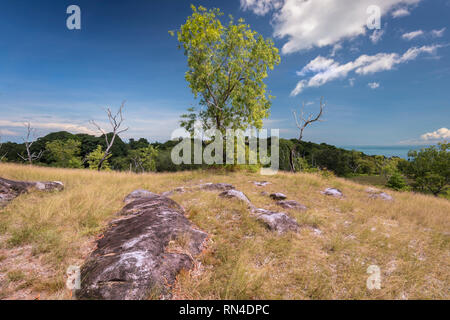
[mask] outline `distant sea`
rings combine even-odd
[[[408,152],[411,150],[419,150],[428,147],[423,145],[421,146],[409,146],[404,145],[400,146],[341,146],[339,147],[348,150],[356,150],[362,152],[367,155],[383,155],[387,157],[391,157],[395,156],[406,159],[408,158]]]

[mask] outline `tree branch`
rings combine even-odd
[[[98,167],[98,171],[101,171],[103,164],[111,154],[111,149],[115,141],[116,137],[120,134],[129,130],[128,127],[124,129],[120,129],[124,120],[123,115],[123,109],[125,105],[125,101],[123,101],[119,109],[114,115],[110,108],[105,109],[109,121],[112,128],[112,136],[109,140],[108,135],[95,121],[91,120],[90,123],[95,126],[100,133],[105,136],[106,148],[104,155],[100,161]]]
[[[320,103],[320,110],[319,114],[315,117],[311,113],[306,120],[304,116],[305,103],[303,103],[299,116],[298,117],[296,111],[293,111],[293,116],[296,123],[297,128],[300,129],[300,135],[298,140],[301,141],[303,137],[303,133],[306,127],[311,124],[318,121],[322,121],[321,118],[322,117],[325,105],[323,101],[323,97],[322,96]]]

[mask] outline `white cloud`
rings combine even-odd
[[[33,128],[39,129],[52,130],[60,130],[69,131],[75,133],[84,133],[93,135],[98,134],[95,130],[89,128],[84,126],[70,123],[45,122],[40,121],[36,121],[31,123]],[[9,120],[0,120],[0,126],[19,128],[24,128],[24,122],[13,121]]]
[[[400,8],[392,12],[392,17],[397,18],[398,18],[410,15],[410,11],[406,8]]]
[[[384,34],[384,30],[380,30],[382,29],[378,30],[374,30],[374,31],[370,37],[370,40],[375,44],[379,42]]]
[[[417,37],[424,35],[424,32],[422,30],[418,30],[416,31],[415,31],[403,34],[402,37],[403,39],[407,40],[411,40]]]
[[[350,78],[349,81],[350,86],[353,87],[355,83],[356,79],[354,78]]]
[[[296,0],[241,0],[241,7],[245,10],[250,10],[259,15],[263,15],[273,11],[273,17],[274,35],[279,38],[288,38],[287,42],[282,48],[282,53],[287,54],[316,47],[323,47],[333,45],[342,41],[354,38],[366,34],[367,30],[366,24],[369,17],[367,13],[367,8],[372,5],[376,5],[380,7],[382,14],[385,15],[396,9],[400,5],[413,5],[418,3],[422,0],[361,0],[357,1],[351,0],[316,0],[312,1]]]
[[[424,134],[421,136],[421,140],[426,141],[439,141],[443,140],[450,139],[450,130],[446,128],[442,128],[433,132]]]
[[[280,8],[282,4],[283,0],[240,0],[241,4],[241,8],[244,10],[250,10],[254,12],[255,14],[263,16],[264,15],[268,13],[269,11]]]
[[[0,137],[3,136],[16,136],[19,134],[15,132],[7,129],[0,129]]]
[[[308,63],[301,71],[297,72],[298,75],[303,77],[310,73],[315,73],[308,79],[302,79],[291,93],[291,96],[295,96],[301,93],[305,88],[312,87],[319,87],[333,80],[347,77],[351,71],[359,75],[365,75],[390,70],[396,65],[408,62],[417,58],[422,53],[434,54],[441,45],[430,46],[414,47],[409,49],[402,55],[395,53],[380,53],[371,56],[367,55],[362,55],[355,60],[344,64],[341,64],[333,59],[319,56]]]
[[[443,36],[445,31],[446,31],[446,27],[443,28],[439,30],[433,30],[431,31],[431,35],[434,37],[441,37]]]
[[[380,87],[380,84],[376,82],[370,82],[372,83],[368,83],[368,86],[372,89],[376,89]]]

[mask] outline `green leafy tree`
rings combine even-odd
[[[252,29],[240,18],[236,23],[231,15],[228,25],[223,25],[219,18],[222,14],[219,9],[208,10],[203,7],[192,6],[192,15],[188,17],[186,22],[177,33],[180,48],[184,49],[188,64],[188,70],[185,77],[195,97],[200,97],[201,110],[189,109],[189,114],[183,116],[181,125],[191,133],[194,129],[194,125],[197,120],[201,121],[204,130],[215,128],[223,132],[227,129],[245,129],[251,126],[261,129],[263,119],[268,118],[272,97],[266,93],[266,86],[263,81],[268,75],[268,71],[274,68],[280,61],[279,53],[272,40],[264,38]],[[169,32],[174,35],[173,31]]]
[[[89,165],[89,169],[94,170],[98,170],[100,162],[102,161],[101,171],[110,171],[111,169],[108,160],[111,156],[110,154],[105,160],[104,156],[105,154],[101,145],[98,145],[96,149],[87,155],[86,159]]]
[[[46,143],[46,149],[50,155],[53,164],[58,167],[73,168],[82,168],[82,161],[80,157],[81,148],[80,147],[82,142],[72,139],[66,141],[56,140]]]
[[[150,172],[156,170],[156,159],[158,155],[158,151],[154,147],[150,145],[150,146],[144,148],[140,148],[136,150],[129,150],[129,157],[131,161],[132,169],[133,171],[138,173],[141,172]]]
[[[390,176],[390,177],[386,185],[387,187],[398,191],[407,189],[407,184],[405,179],[401,173],[397,171]]]
[[[450,144],[445,142],[428,148],[425,148],[418,152],[416,151],[410,151],[408,155],[411,159],[410,163],[406,170],[409,176],[415,181],[414,186],[417,190],[430,192],[436,196],[447,191],[450,183],[450,155],[449,150]]]

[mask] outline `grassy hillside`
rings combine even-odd
[[[248,209],[239,202],[218,198],[216,193],[196,192],[174,195],[173,199],[185,208],[188,218],[200,228],[210,234],[208,247],[201,255],[194,270],[180,274],[174,289],[175,299],[450,299],[450,273],[450,201],[420,194],[388,192],[396,198],[393,203],[369,199],[364,185],[338,178],[327,178],[312,174],[297,174],[281,173],[271,178],[244,172],[224,173],[217,171],[201,171],[138,175],[126,173],[100,173],[84,170],[51,169],[0,163],[0,177],[19,180],[58,180],[64,182],[66,188],[64,192],[47,194],[36,192],[21,196],[0,211],[0,298],[25,299],[59,299],[71,297],[65,287],[65,271],[69,265],[79,265],[93,248],[95,239],[101,235],[105,226],[123,206],[122,199],[133,190],[143,188],[158,193],[179,187],[209,182],[231,183],[246,194],[256,206],[280,211],[273,201],[260,192],[283,192],[292,200],[296,200],[310,208],[306,213],[284,210],[297,219],[302,228],[300,233],[280,236],[269,231],[249,215]],[[379,265],[382,273],[382,290],[369,291],[366,287],[368,265]],[[347,198],[341,200],[324,196],[319,192],[327,187],[336,187],[343,191]],[[267,180],[274,184],[258,188],[249,182]]]

